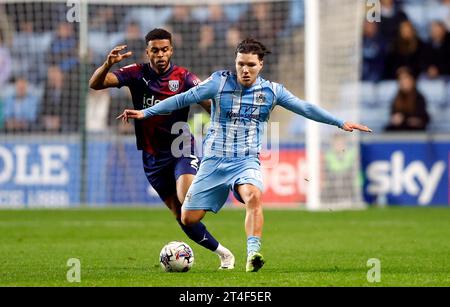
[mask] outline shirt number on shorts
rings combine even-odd
[[[199,159],[194,155],[190,155],[191,160],[192,159],[190,163],[191,167],[195,169],[197,172],[199,165],[198,167]]]

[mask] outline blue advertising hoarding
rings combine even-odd
[[[115,142],[103,141],[90,142],[88,149],[88,174],[87,195],[86,202],[91,206],[143,204],[153,206],[160,206],[162,203],[155,190],[151,187],[146,178],[144,172],[142,165],[142,152],[137,150],[134,139],[123,139]]]
[[[136,149],[135,141],[132,136],[107,140],[91,138],[87,148],[86,180],[82,181],[81,148],[78,138],[41,139],[37,138],[9,138],[0,144],[0,208],[11,207],[15,208],[28,207],[69,207],[83,205],[93,206],[120,205],[137,205],[162,206],[162,202],[147,181],[142,167],[141,152]],[[443,205],[447,207],[450,203],[449,181],[450,149],[450,140],[428,142],[423,140],[398,141],[380,139],[361,143],[361,159],[364,178],[363,193],[366,203],[377,203],[383,200],[388,204],[430,206]],[[304,159],[304,147],[299,145],[294,148],[290,147],[290,154],[298,155],[298,159]],[[271,186],[281,186],[282,182],[276,184],[272,182]],[[280,199],[274,201],[282,203],[286,200]]]
[[[19,140],[5,142],[0,145],[0,207],[20,208],[25,206],[30,207],[67,207],[79,204],[80,200],[80,146],[69,141],[59,142],[43,140],[27,142]]]
[[[440,141],[429,142],[417,141],[398,141],[394,142],[382,141],[366,143],[361,144],[361,153],[362,165],[365,177],[364,184],[364,198],[369,203],[376,203],[383,199],[389,204],[400,205],[417,205],[421,206],[438,205],[450,205],[449,182],[450,142]]]

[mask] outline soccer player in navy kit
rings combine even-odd
[[[181,205],[198,169],[199,160],[194,154],[194,140],[192,135],[172,134],[172,126],[178,122],[187,122],[189,110],[189,106],[184,108],[153,117],[147,120],[135,122],[135,131],[138,149],[142,151],[142,155],[144,170],[149,182],[175,216],[181,228],[192,240],[219,255],[221,262],[220,269],[233,269],[235,260],[233,254],[219,243],[207,230],[203,224],[185,225],[181,222]],[[176,66],[170,62],[173,51],[171,34],[163,29],[154,29],[147,34],[145,39],[147,45],[146,52],[149,59],[149,63],[134,64],[123,67],[113,72],[109,72],[110,68],[115,64],[132,55],[131,51],[120,53],[126,49],[126,45],[115,47],[109,54],[104,64],[96,69],[89,82],[91,88],[98,90],[110,87],[119,87],[126,86],[130,89],[134,108],[138,110],[148,108],[169,97],[188,90],[197,85],[200,81],[197,76],[182,67]],[[188,141],[181,144],[191,144],[191,155],[178,157],[174,157],[171,148],[173,141],[180,137],[187,137]],[[199,103],[210,113],[210,100],[205,100]]]

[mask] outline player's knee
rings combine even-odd
[[[261,193],[258,191],[249,191],[246,196],[245,198],[245,202],[247,206],[247,207],[254,208],[261,206]]]
[[[182,221],[183,225],[188,226],[192,225],[198,222],[199,222],[199,220],[198,218],[194,216],[189,214],[185,214],[183,213],[181,217],[181,223]]]

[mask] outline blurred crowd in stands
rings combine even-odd
[[[397,131],[428,130],[437,132],[450,130],[448,123],[450,116],[450,0],[431,0],[427,1],[409,0],[400,1],[388,0],[381,0],[381,22],[377,23],[364,22],[362,48],[363,57],[361,78],[363,83],[361,90],[362,104],[361,114],[364,119],[377,130]],[[386,117],[387,121],[373,120]]]
[[[0,130],[8,132],[32,131],[53,132],[78,132],[82,124],[92,131],[106,131],[112,125],[117,125],[114,118],[123,107],[130,107],[130,99],[127,89],[98,91],[88,90],[87,80],[92,72],[105,61],[107,54],[116,45],[126,44],[133,55],[112,69],[136,62],[146,62],[144,37],[147,32],[156,27],[164,27],[173,33],[174,54],[173,63],[186,67],[203,79],[217,69],[233,69],[234,48],[241,39],[250,35],[260,39],[272,48],[271,62],[266,65],[265,74],[274,76],[278,58],[277,41],[280,37],[289,37],[293,29],[303,27],[303,0],[291,0],[284,2],[271,2],[195,6],[179,5],[171,6],[113,5],[89,4],[88,67],[82,65],[79,55],[79,23],[69,23],[66,18],[68,7],[65,2],[24,2],[0,4],[0,11]],[[79,117],[83,113],[81,102],[83,92],[87,92],[86,103],[87,112],[86,122]],[[123,125],[118,125],[117,129],[123,129]]]
[[[52,132],[78,132],[83,125],[93,132],[107,131],[112,126],[121,129],[130,129],[117,124],[114,118],[123,107],[131,107],[127,89],[95,91],[87,89],[87,80],[96,67],[102,64],[110,50],[117,45],[126,43],[134,55],[119,66],[146,61],[144,35],[154,27],[164,27],[173,32],[175,50],[173,62],[186,67],[203,79],[217,69],[233,69],[233,54],[236,44],[244,37],[251,36],[262,40],[273,52],[265,65],[264,76],[277,81],[280,40],[290,38],[294,32],[304,27],[304,0],[291,0],[282,2],[240,3],[223,5],[217,4],[192,8],[184,5],[169,6],[111,5],[89,4],[88,64],[83,66],[79,56],[79,23],[68,23],[66,17],[68,8],[65,2],[25,2],[0,4],[0,131],[12,132],[29,131]],[[377,131],[419,130],[438,131],[450,131],[450,37],[450,0],[381,0],[381,23],[362,22],[361,116],[363,121]],[[86,101],[86,119],[79,115],[84,113],[82,99]],[[343,100],[346,89],[343,85]]]

